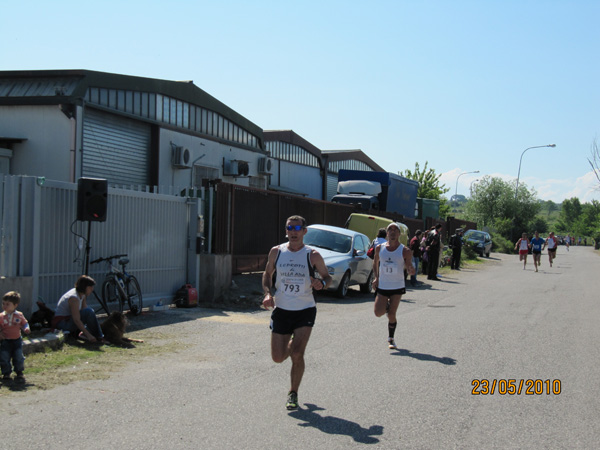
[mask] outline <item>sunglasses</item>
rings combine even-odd
[[[287,225],[286,228],[286,230],[291,231],[293,230],[298,231],[302,230],[304,227],[301,225]]]

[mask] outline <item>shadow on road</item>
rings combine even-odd
[[[425,361],[429,361],[438,362],[445,365],[456,365],[456,360],[452,358],[448,357],[438,357],[430,354],[414,353],[409,350],[405,349],[397,349],[395,353],[392,353],[392,355],[399,356],[406,356],[414,358],[420,360]]]
[[[378,425],[373,425],[367,429],[354,422],[331,416],[322,416],[316,413],[316,411],[325,411],[325,409],[313,404],[305,403],[305,409],[299,409],[290,413],[289,416],[305,422],[299,424],[299,426],[306,427],[312,427],[328,434],[346,435],[353,438],[357,442],[365,444],[375,444],[381,442],[375,436],[379,436],[383,434],[383,427]]]

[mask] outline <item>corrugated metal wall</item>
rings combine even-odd
[[[151,131],[150,125],[134,120],[87,108],[84,116],[83,131],[82,176],[87,177],[108,179],[109,184],[132,185],[147,185],[150,181],[150,174],[149,167]]]
[[[303,197],[223,183],[216,185],[217,192],[215,210],[215,253],[232,253],[232,272],[237,273],[264,270],[267,254],[274,245],[285,242],[285,220],[292,215],[302,215],[309,224],[325,224],[343,227],[350,213],[355,210],[352,206],[321,201]]]
[[[34,277],[34,292],[45,300],[50,307],[54,307],[62,294],[73,286],[76,279],[83,272],[85,241],[79,237],[88,238],[87,222],[76,222],[77,184],[37,179],[33,177],[0,176],[0,219],[3,229],[0,257],[0,276]],[[127,269],[139,279],[144,299],[170,298],[179,287],[187,281],[188,235],[188,221],[193,221],[190,225],[191,235],[195,235],[197,227],[196,214],[190,214],[189,210],[199,199],[109,188],[107,222],[91,222],[91,260],[116,254],[128,254],[131,261]],[[89,274],[101,283],[107,268],[91,264]]]

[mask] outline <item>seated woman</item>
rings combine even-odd
[[[56,329],[70,332],[74,338],[78,336],[91,342],[103,341],[103,334],[95,313],[93,309],[87,306],[87,298],[92,292],[96,283],[92,278],[86,275],[81,275],[77,281],[74,288],[65,293],[61,298],[58,303],[55,315],[52,322],[52,326]]]

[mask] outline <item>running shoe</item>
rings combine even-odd
[[[24,375],[22,373],[18,373],[15,378],[15,381],[19,383],[25,383],[26,380],[25,379]]]
[[[392,338],[388,338],[388,345],[389,349],[396,349],[398,348],[396,344],[394,339]]]
[[[292,391],[291,390],[288,394],[288,400],[287,398],[286,408],[289,410],[294,410],[298,409],[298,397],[296,392]]]

